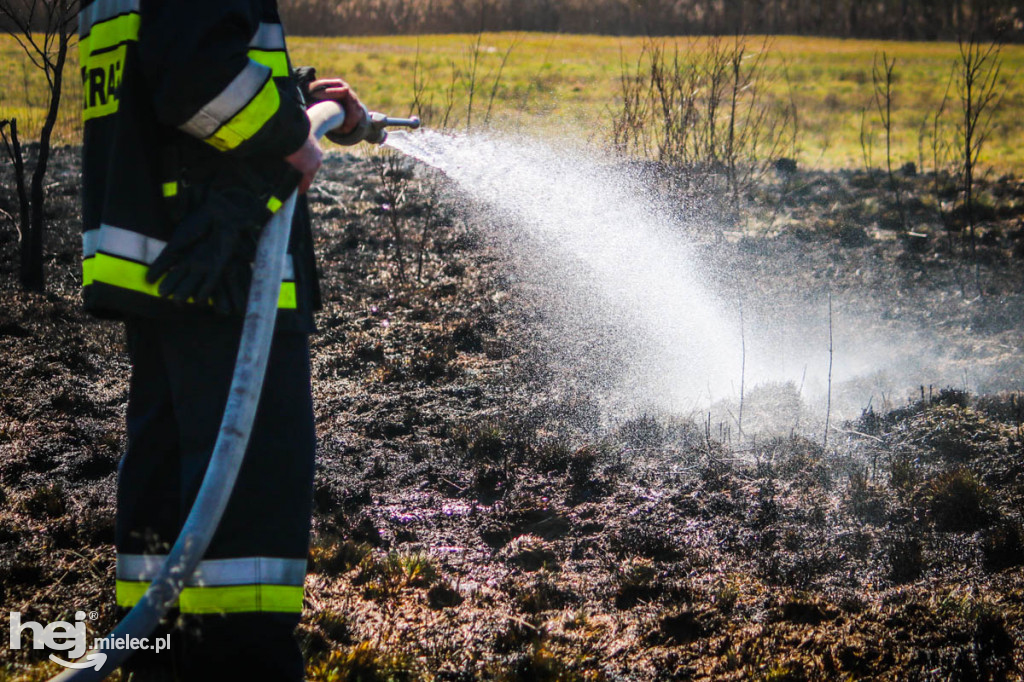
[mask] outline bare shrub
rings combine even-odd
[[[1001,65],[1001,43],[994,42],[984,45],[973,31],[966,39],[962,38],[958,41],[959,57],[954,68],[954,83],[960,105],[959,116],[956,129],[959,152],[958,164],[964,200],[964,208],[969,229],[972,257],[975,261],[975,278],[979,294],[983,294],[977,257],[976,218],[976,175],[979,158],[992,128],[992,117],[1005,93],[1005,86],[1000,83]]]
[[[981,547],[984,558],[984,565],[990,570],[1001,570],[1024,564],[1024,532],[1018,522],[1003,521],[997,524],[983,535]]]
[[[393,258],[397,268],[399,281],[404,284],[406,280],[405,239],[403,228],[405,207],[407,202],[408,184],[411,175],[404,166],[404,157],[387,148],[374,156],[374,164],[381,183],[379,214],[390,228],[393,245]]]
[[[739,208],[741,198],[784,151],[794,148],[796,111],[792,101],[773,101],[768,95],[769,87],[779,76],[779,71],[766,64],[771,44],[767,38],[754,49],[742,35],[732,39],[711,38],[701,50],[686,50],[676,43],[670,48],[663,42],[648,41],[634,64],[621,63],[620,104],[612,129],[613,145],[622,154],[659,163],[660,168],[684,168],[687,172],[677,179],[686,191],[723,189],[734,210]]]

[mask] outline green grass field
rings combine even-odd
[[[492,125],[541,136],[562,134],[598,144],[610,140],[611,121],[619,105],[619,81],[623,63],[634,66],[645,39],[570,35],[501,33],[481,35],[472,108],[468,101],[476,36],[461,35],[354,38],[293,38],[290,42],[295,63],[316,65],[321,74],[347,77],[370,107],[396,115],[409,114],[417,82],[422,84],[421,101],[434,110],[433,123],[438,126],[447,110],[449,127]],[[771,94],[780,101],[795,101],[800,123],[798,157],[802,164],[825,168],[862,167],[861,112],[868,106],[868,130],[874,135],[872,165],[884,165],[884,138],[871,109],[873,57],[883,50],[896,58],[894,161],[924,161],[925,170],[931,167],[930,143],[920,144],[922,126],[941,102],[958,49],[955,43],[918,43],[781,37],[770,40],[768,62],[776,72]],[[1000,84],[1004,92],[981,165],[999,172],[1024,173],[1024,120],[1024,82],[1020,77],[1024,63],[1024,46],[1005,46]],[[44,95],[41,76],[33,71],[12,40],[0,40],[3,81],[0,90],[0,118],[19,117],[24,138],[41,124]],[[80,135],[77,106],[81,90],[77,78],[71,78],[65,93],[66,100],[57,137],[58,143],[75,143]],[[687,50],[705,50],[707,39],[691,38],[666,41]],[[760,48],[762,38],[747,38],[750,49]],[[946,115],[951,122],[956,102]]]

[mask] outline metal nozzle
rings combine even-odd
[[[410,118],[394,118],[378,112],[371,112],[370,115],[372,125],[377,128],[394,127],[406,127],[412,129],[416,129],[420,127],[421,123],[419,117],[414,116]]]
[[[344,136],[331,132],[327,133],[327,137],[334,142],[341,145],[353,145],[363,141],[373,144],[382,144],[387,138],[387,127],[404,127],[417,130],[421,124],[419,117],[405,118],[392,118],[380,112],[370,112],[364,108],[364,117],[357,128]]]
[[[371,132],[366,135],[365,141],[376,144],[381,144],[386,140],[387,136],[386,128],[391,127],[404,127],[412,129],[418,129],[421,123],[419,117],[405,118],[393,118],[379,112],[369,112],[369,117]]]

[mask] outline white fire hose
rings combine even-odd
[[[240,345],[229,396],[214,450],[196,499],[176,541],[158,573],[141,599],[105,639],[110,643],[149,636],[176,601],[182,589],[204,556],[226,508],[243,461],[261,392],[277,314],[277,305],[296,199],[294,192],[263,229],[258,245]],[[124,663],[131,654],[131,650],[111,648],[107,646],[87,652],[72,668],[52,678],[51,682],[89,682],[101,680]],[[342,144],[354,144],[360,141],[383,143],[387,126],[419,127],[419,119],[392,119],[376,112],[367,112],[363,122],[351,134],[341,137],[332,134],[331,139]],[[318,139],[342,125],[345,115],[341,106],[332,100],[315,104],[308,110],[312,131]]]

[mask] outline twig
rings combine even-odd
[[[827,448],[830,422],[831,401],[832,395],[832,378],[834,351],[833,340],[833,321],[832,296],[829,292],[828,301],[829,323],[829,364],[828,377],[827,400],[826,419],[823,440],[823,448]]]
[[[872,185],[876,185],[872,168],[872,154],[873,140],[871,135],[867,130],[867,124],[866,120],[867,114],[867,106],[861,109],[860,132],[860,143],[863,161],[865,170]]]
[[[497,92],[501,82],[502,75],[512,51],[516,48],[521,40],[521,36],[517,35],[508,47],[503,56],[492,86],[486,111],[484,121],[485,125],[489,124],[491,117],[493,105]]]
[[[466,491],[469,486],[462,486],[444,477],[440,477],[441,481],[450,485],[461,493]]]
[[[802,393],[806,378],[807,368],[807,364],[805,364],[803,370],[800,384],[797,393],[798,398],[801,398],[797,405],[796,417],[793,428],[791,432],[791,438],[799,428],[801,415]]]
[[[466,131],[470,130],[472,125],[472,116],[474,99],[477,87],[477,75],[482,47],[482,32],[477,34],[476,40],[471,47],[468,56],[466,57],[468,69],[468,76],[464,81],[468,97],[467,108],[467,112]]]
[[[17,222],[12,214],[1,208],[0,209],[0,216],[2,216],[11,222],[12,225],[18,233],[20,242],[20,230],[18,230]]]
[[[893,126],[892,115],[894,72],[896,61],[895,57],[890,61],[884,50],[881,55],[881,67],[878,62],[878,54],[875,55],[872,72],[872,77],[874,89],[874,102],[885,132],[886,148],[886,165],[890,188],[895,198],[900,221],[900,229],[905,231],[908,227],[902,200],[901,189],[893,170],[892,155],[892,136]]]
[[[873,435],[850,429],[842,429],[833,425],[830,429],[837,432],[851,435],[855,435],[870,439],[883,444],[885,443],[884,439]]]
[[[513,621],[522,625],[530,629],[536,633],[541,632],[541,628],[533,625],[523,619],[519,617],[505,614],[507,619]]]
[[[740,397],[738,423],[738,439],[741,444],[743,440],[743,416],[745,392],[745,366],[746,358],[743,307],[741,302],[739,307],[740,323],[741,349],[741,376]]]

